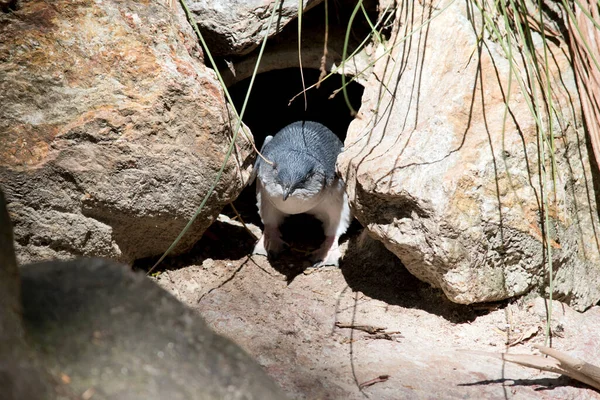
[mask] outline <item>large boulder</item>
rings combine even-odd
[[[413,2],[414,10],[398,15],[388,47],[393,49],[390,56],[379,59],[365,90],[358,118],[351,124],[338,167],[345,181],[354,214],[373,237],[382,241],[418,278],[442,289],[451,300],[464,304],[505,299],[548,284],[547,262],[543,248],[544,216],[548,214],[551,255],[554,272],[554,296],[582,310],[600,300],[600,260],[598,211],[575,83],[564,43],[557,38],[550,42],[550,77],[558,120],[554,121],[554,130],[542,139],[549,152],[549,134],[554,136],[556,167],[555,186],[548,155],[543,161],[546,167],[542,176],[538,167],[540,143],[534,119],[527,105],[527,98],[513,77],[508,111],[505,115],[510,65],[499,44],[487,39],[483,47],[479,41],[481,15],[460,1],[443,10],[429,9],[428,3]],[[421,23],[433,16],[432,21],[420,27]],[[523,73],[524,66],[517,64],[515,68]],[[549,204],[543,213],[545,198]]]
[[[191,217],[215,179],[229,145],[235,123],[230,117],[222,92],[213,72],[203,65],[203,55],[193,31],[177,2],[97,1],[88,0],[47,2],[34,0],[21,3],[17,11],[0,14],[0,143],[0,184],[6,191],[9,212],[14,219],[17,253],[21,262],[77,255],[109,257],[125,261],[160,254],[169,246]],[[189,249],[215,218],[224,205],[239,194],[249,175],[251,149],[248,141],[240,134],[233,155],[227,165],[214,194],[176,251]]]
[[[259,54],[257,48],[262,42],[267,31],[272,6],[254,2],[241,2],[237,0],[226,1],[191,1],[191,9],[212,53],[223,56],[227,63],[221,63],[221,72],[224,82],[229,86],[249,78],[256,69],[258,74],[275,70],[299,67],[297,16],[298,2],[283,1],[277,11],[276,18],[268,33],[268,41],[257,68]],[[317,81],[306,77],[307,69],[322,70],[353,75],[356,81],[361,84],[369,69],[369,60],[367,54],[371,49],[370,43],[341,68],[344,45],[348,55],[353,54],[361,42],[371,34],[371,29],[363,15],[359,13],[354,20],[350,37],[345,38],[350,18],[356,5],[356,0],[341,0],[325,4],[320,0],[306,0],[304,4],[304,12],[302,18],[301,58],[305,76],[305,85],[309,86]],[[379,12],[385,17],[390,10],[385,7],[377,7],[377,2],[368,1],[361,4],[372,18]],[[327,25],[325,25],[325,5],[329,9]],[[299,72],[296,81],[301,82]],[[296,97],[296,103],[302,99]],[[286,104],[291,100],[287,97]],[[327,50],[324,54],[325,44]]]
[[[80,259],[69,261],[55,261],[29,265],[21,268],[23,299],[24,323],[32,345],[44,366],[74,393],[85,393],[99,399],[219,399],[252,400],[283,399],[284,395],[263,370],[245,351],[228,339],[214,333],[198,315],[140,273],[134,273],[128,267],[99,259]]]
[[[53,261],[27,265],[18,270],[13,249],[11,224],[6,210],[2,191],[0,191],[0,388],[0,398],[6,400],[69,398],[126,399],[283,399],[283,394],[255,361],[230,340],[214,333],[195,312],[185,306],[142,274],[133,272],[126,266],[99,259],[80,259],[69,261]]]

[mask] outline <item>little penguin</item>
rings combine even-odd
[[[274,136],[268,136],[264,142],[261,153],[272,165],[259,156],[256,162],[254,173],[257,178],[257,205],[264,227],[263,234],[254,249],[254,254],[276,256],[286,244],[282,239],[279,227],[287,215],[305,213],[313,215],[322,222],[326,238],[321,247],[312,253],[311,259],[315,267],[330,265],[339,266],[340,251],[338,245],[339,238],[348,228],[350,221],[350,212],[344,182],[337,176],[335,166],[337,158],[343,147],[342,142],[334,133],[322,124],[311,121],[297,121],[283,128]]]

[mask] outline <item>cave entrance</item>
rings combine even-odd
[[[320,87],[307,90],[307,108],[305,109],[304,97],[300,94],[290,103],[291,99],[303,90],[299,67],[264,72],[256,77],[243,120],[253,134],[257,148],[261,148],[266,136],[273,135],[290,123],[301,120],[311,120],[321,123],[331,129],[344,143],[348,127],[353,118],[340,89],[342,85],[342,77],[338,75],[333,76],[321,83]],[[292,245],[292,250],[299,248],[305,250],[318,247],[324,238],[320,222],[312,217],[304,214],[288,217],[281,228],[285,240]],[[256,204],[256,188],[254,183],[245,188],[233,204],[245,222],[262,227]],[[231,86],[229,90],[236,109],[241,110],[250,80],[246,79]],[[352,82],[346,85],[350,102],[355,111],[359,109],[364,88],[358,83]],[[303,69],[306,88],[319,80],[320,71],[315,69]],[[230,206],[222,212],[233,218],[237,217]]]
[[[342,86],[342,78],[338,74],[322,82],[319,88],[314,88],[307,91],[307,107],[305,111],[304,95],[300,94],[302,90],[302,82],[299,68],[288,68],[267,72],[257,75],[244,116],[243,121],[251,130],[258,148],[262,146],[265,137],[277,133],[280,129],[293,122],[301,120],[310,120],[322,123],[339,136],[343,143],[349,125],[353,118],[346,103],[342,91],[337,92]],[[240,112],[250,82],[249,78],[231,86],[229,90],[236,109]],[[351,81],[346,88],[352,107],[356,110],[360,107],[363,88],[360,84]],[[320,71],[315,69],[304,69],[304,77],[307,88],[319,80]],[[352,78],[348,77],[347,82]]]

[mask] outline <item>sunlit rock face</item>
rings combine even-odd
[[[391,39],[386,45],[392,55],[380,57],[384,52],[383,45],[372,55],[373,60],[380,56],[364,92],[362,108],[348,130],[344,151],[338,160],[338,169],[345,181],[354,214],[373,237],[382,241],[388,249],[395,253],[415,276],[443,290],[451,300],[464,304],[505,299],[548,284],[547,257],[543,249],[545,214],[548,218],[549,245],[554,272],[554,296],[568,302],[581,311],[600,300],[599,228],[596,199],[576,88],[565,44],[559,41],[550,43],[550,78],[557,117],[552,123],[552,130],[542,134],[538,131],[528,104],[533,99],[522,91],[514,75],[509,89],[510,64],[500,46],[489,40],[480,48],[476,39],[481,33],[481,15],[459,2],[442,11],[414,2],[411,10],[399,8]],[[554,180],[549,155],[553,150],[556,162]],[[537,161],[542,159],[546,169],[540,172]],[[524,71],[524,65],[515,64],[515,68]],[[433,16],[430,24],[420,25]],[[542,141],[546,154],[540,153]],[[544,201],[548,204],[543,215]]]
[[[91,1],[26,1],[15,12],[0,15],[0,104],[0,184],[6,192],[8,208],[14,223],[18,257],[21,262],[84,255],[102,256],[126,261],[158,254],[166,250],[192,216],[214,180],[225,158],[234,126],[229,117],[222,92],[213,72],[203,64],[203,55],[193,31],[177,2]],[[246,183],[251,165],[249,142],[240,136],[218,186],[195,224],[175,251],[186,250],[197,240],[227,202],[236,197]]]

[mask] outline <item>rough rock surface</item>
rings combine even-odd
[[[263,40],[273,6],[275,2],[259,0],[246,1],[240,0],[192,0],[187,3],[214,57],[215,56],[239,56],[246,55],[257,47]],[[280,32],[287,23],[298,16],[298,0],[282,0],[269,34],[271,36]],[[303,7],[305,11],[320,3],[323,0],[303,0]]]
[[[444,10],[429,7],[428,3],[413,2],[414,10],[399,9],[397,23],[387,48],[394,46],[392,58],[383,57],[377,64],[366,88],[358,117],[350,126],[343,153],[338,160],[338,168],[346,182],[353,212],[372,237],[379,239],[420,279],[442,289],[451,300],[464,304],[504,299],[525,293],[534,287],[547,285],[542,244],[541,208],[544,196],[548,196],[552,258],[555,278],[555,296],[580,310],[597,303],[600,298],[600,226],[584,132],[581,126],[575,86],[566,52],[551,44],[551,80],[558,117],[553,130],[557,170],[555,187],[548,167],[543,192],[538,171],[538,136],[526,99],[513,78],[505,136],[502,132],[510,66],[499,46],[490,41],[479,50],[476,39],[481,30],[477,23],[481,18],[475,9],[471,20],[463,2],[456,2]],[[416,30],[430,16],[435,16],[430,23]],[[415,34],[401,41],[413,29]]]
[[[283,399],[284,395],[253,359],[231,341],[213,332],[197,314],[160,288],[141,273],[134,273],[128,267],[97,259],[80,259],[72,261],[48,262],[21,267],[23,299],[24,324],[33,347],[43,363],[62,385],[83,398],[104,399],[222,399],[250,400]]]
[[[329,12],[330,18],[327,30],[327,54],[323,60],[325,33],[324,15],[325,11],[324,4],[314,7],[303,15],[302,26],[302,38],[301,47],[303,69],[318,69],[324,68],[327,72],[336,70],[341,64],[347,27],[347,22],[354,5],[346,0],[339,3],[329,3]],[[257,71],[259,73],[289,68],[299,68],[297,37],[298,39],[297,19],[290,22],[279,32],[268,40]],[[245,79],[251,76],[258,61],[258,50],[242,57],[231,57],[231,64],[220,69],[225,83],[229,86]],[[367,37],[370,32],[366,30],[365,24],[360,17],[355,20],[355,28],[348,42],[347,54],[352,54],[362,39]],[[349,75],[357,75],[356,71],[364,68],[359,59],[364,54],[360,53],[353,60],[345,65],[343,71]],[[262,22],[266,28],[267,21]],[[312,84],[307,80],[307,86]],[[364,57],[368,64],[368,57]]]
[[[21,316],[22,312],[20,282],[13,244],[13,238],[11,224],[5,205],[4,195],[0,189],[0,385],[1,389],[0,398],[7,400],[33,399],[37,398],[53,399],[49,377],[43,373],[26,342]]]
[[[0,400],[93,398],[98,399],[283,399],[283,395],[254,360],[232,342],[214,333],[198,316],[140,273],[135,273],[125,266],[97,259],[80,259],[66,262],[54,261],[24,266],[21,270],[22,283],[19,277],[12,241],[12,231],[2,192],[0,191],[0,385]]]
[[[161,253],[168,247],[190,218],[213,182],[225,156],[233,130],[221,90],[212,71],[203,66],[201,49],[177,2],[97,1],[88,0],[47,2],[35,0],[23,2],[17,11],[0,15],[0,157],[0,184],[6,192],[9,211],[14,221],[18,258],[22,262],[77,255],[103,256],[126,261]],[[248,176],[249,143],[240,138],[214,195],[177,250],[187,249],[196,241],[226,203],[237,196]]]
[[[350,17],[356,3],[350,0],[342,0],[328,3],[329,17],[327,28],[327,36],[324,22],[325,16],[325,4],[319,4],[304,13],[302,19],[302,38],[301,42],[302,64],[306,74],[307,69],[321,70],[354,76],[356,82],[362,84],[367,80],[370,70],[368,54],[372,53],[372,45],[368,44],[359,51],[346,64],[342,65],[344,46],[346,42],[346,33]],[[268,40],[257,71],[259,74],[275,70],[299,67],[298,52],[298,31],[297,20],[292,20]],[[258,50],[241,57],[225,57],[227,64],[222,66],[220,71],[226,84],[230,86],[251,76],[258,61]],[[371,30],[365,18],[360,14],[354,18],[352,34],[347,41],[347,56],[353,54],[361,42],[369,37]],[[374,19],[378,12],[376,2],[362,2],[368,14]],[[392,13],[390,5],[390,9],[378,8],[382,14]],[[269,20],[264,19],[262,30],[266,29]],[[233,53],[235,44],[230,44],[229,51]],[[323,59],[326,36],[327,52]],[[306,79],[306,87],[313,83]],[[253,16],[240,17],[244,20]],[[244,33],[237,31],[237,36]],[[308,2],[311,7],[314,3]]]
[[[339,268],[326,268],[310,273],[302,274],[302,252],[291,252],[272,264],[263,257],[248,258],[245,254],[252,249],[254,242],[238,223],[234,226],[220,222],[213,225],[191,253],[164,263],[168,269],[157,280],[181,301],[198,311],[214,330],[232,338],[253,356],[293,399],[369,399],[386,400],[411,399],[588,399],[600,400],[600,393],[567,378],[502,362],[494,358],[469,354],[461,350],[531,354],[531,343],[544,343],[545,308],[543,299],[522,298],[509,304],[459,305],[446,300],[442,292],[418,280],[404,269],[398,259],[374,239],[365,243],[353,236],[342,245],[343,257]],[[556,333],[553,342],[555,348],[595,364],[600,357],[600,307],[593,307],[584,313],[579,313],[556,301],[551,326]],[[378,334],[338,327],[335,323],[384,329]],[[359,389],[358,385],[381,376],[388,375],[388,380]],[[231,249],[231,242],[238,244],[234,253]],[[230,243],[223,243],[222,237],[227,237]],[[507,342],[517,344],[508,348]]]

